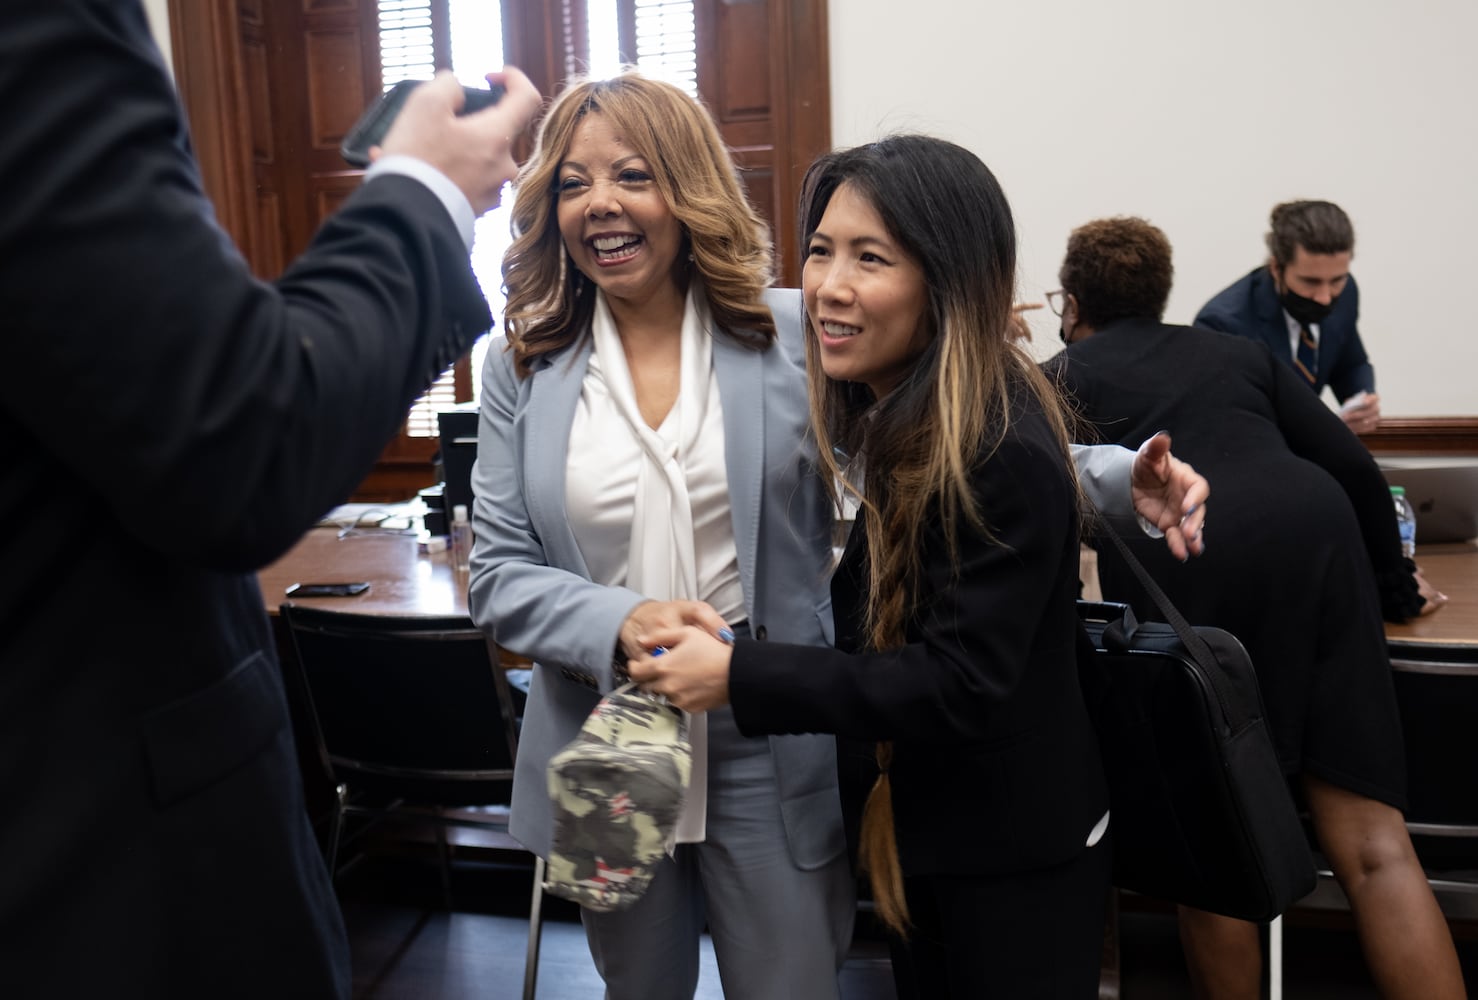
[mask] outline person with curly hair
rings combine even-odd
[[[1218,485],[1217,539],[1192,567],[1170,559],[1134,538],[1125,539],[1181,612],[1194,623],[1226,629],[1244,644],[1256,670],[1279,759],[1307,803],[1318,840],[1350,902],[1366,958],[1382,996],[1430,1000],[1465,996],[1452,939],[1413,849],[1402,815],[1406,791],[1405,755],[1381,616],[1397,621],[1435,610],[1445,601],[1402,556],[1389,490],[1373,458],[1281,359],[1253,340],[1161,322],[1173,277],[1171,245],[1162,230],[1137,217],[1092,221],[1072,231],[1060,273],[1065,300],[1063,327],[1070,346],[1047,364],[1080,408],[1080,417],[1105,440],[1133,441],[1148,428],[1170,428],[1180,454]],[[1261,974],[1258,930],[1252,923],[1181,906],[1179,927],[1197,997],[1209,1000],[1256,1000]],[[1100,548],[1099,574],[1105,598],[1130,602],[1143,618],[1154,609],[1114,546]]]

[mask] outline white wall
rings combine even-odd
[[[1473,327],[1478,216],[1478,64],[1469,49],[1478,32],[1478,5],[1469,0],[1115,0],[1026,0],[997,3],[974,0],[830,0],[829,11],[834,140],[844,147],[893,131],[924,131],[957,141],[978,153],[1000,178],[1015,211],[1021,242],[1020,295],[1035,302],[1052,287],[1069,229],[1096,217],[1139,214],[1164,229],[1175,247],[1176,280],[1165,319],[1187,324],[1206,299],[1263,260],[1268,210],[1279,201],[1302,197],[1335,200],[1351,215],[1358,233],[1354,271],[1361,285],[1361,328],[1387,415],[1478,414],[1478,331]],[[1057,350],[1056,321],[1045,309],[1033,314],[1034,342],[1043,357]]]

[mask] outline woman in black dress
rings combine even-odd
[[[1433,609],[1444,601],[1402,556],[1389,489],[1368,451],[1328,408],[1259,342],[1160,322],[1172,279],[1171,246],[1161,230],[1138,218],[1093,221],[1073,232],[1061,273],[1064,352],[1048,364],[1080,407],[1080,417],[1106,441],[1136,441],[1159,428],[1171,430],[1177,452],[1216,485],[1218,522],[1203,558],[1184,565],[1136,539],[1126,540],[1189,621],[1224,628],[1244,642],[1258,674],[1278,754],[1288,775],[1298,775],[1321,847],[1349,898],[1368,965],[1383,996],[1430,999],[1466,995],[1450,935],[1415,854],[1402,818],[1406,781],[1403,745],[1381,617],[1399,621]],[[1258,997],[1261,965],[1256,925],[1182,907],[1180,932],[1199,997]],[[1110,548],[1100,556],[1103,594],[1152,613],[1131,574]]]

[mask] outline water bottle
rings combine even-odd
[[[1403,556],[1410,559],[1414,558],[1415,547],[1416,521],[1414,511],[1406,497],[1404,486],[1391,486],[1390,489],[1396,513]]]
[[[451,559],[454,572],[465,573],[469,571],[470,556],[472,545],[472,529],[470,524],[466,505],[458,504],[454,506],[452,522],[450,526],[450,537]]]

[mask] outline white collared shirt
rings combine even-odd
[[[1298,348],[1301,336],[1301,325],[1285,309],[1283,312],[1289,336],[1289,356],[1295,359],[1298,355]],[[1316,323],[1309,326],[1309,331],[1317,349],[1320,339],[1320,325]]]

